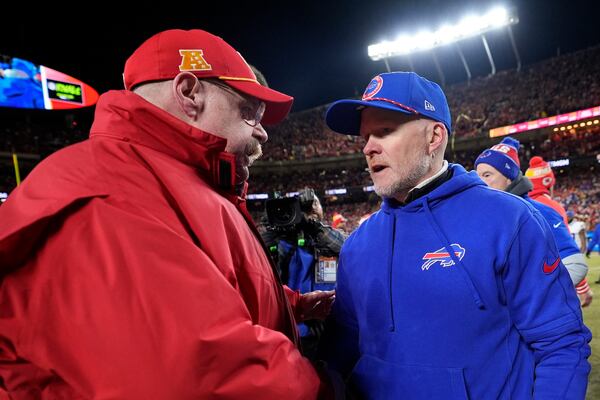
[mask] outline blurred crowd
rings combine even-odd
[[[531,66],[519,72],[515,70],[502,71],[493,76],[478,78],[468,83],[461,83],[448,87],[446,92],[451,110],[454,117],[454,129],[457,137],[487,136],[489,129],[493,128],[570,112],[599,105],[600,95],[600,46],[556,57]]]
[[[7,124],[3,121],[2,125],[0,125],[0,152],[10,152],[14,150],[18,153],[36,154],[44,157],[66,146],[83,140],[88,137],[88,127],[84,127],[80,128],[77,124],[67,127],[57,127],[56,124],[48,124],[41,122],[30,121],[13,121]]]
[[[600,164],[597,168],[566,173],[557,177],[557,183],[554,189],[554,198],[562,204],[566,210],[573,211],[578,219],[586,223],[586,228],[589,232],[594,229],[596,225],[600,223],[600,169]]]
[[[324,117],[327,106],[321,106],[316,108],[291,115],[279,125],[269,128],[269,141],[263,146],[263,159],[267,161],[286,160],[302,160],[314,158],[333,157],[360,152],[362,148],[362,138],[354,136],[342,136],[333,132],[326,127]]]
[[[297,191],[307,186],[319,191],[330,189],[342,188],[365,185],[371,185],[370,177],[365,165],[363,166],[351,168],[328,169],[316,168],[306,171],[300,171],[292,169],[284,174],[272,174],[251,175],[249,183],[249,193],[268,193],[279,192],[283,194],[290,192]]]
[[[501,71],[492,76],[480,77],[471,81],[448,86],[445,90],[454,120],[453,125],[454,134],[457,138],[484,137],[488,135],[490,129],[498,127],[578,110],[600,105],[600,46],[570,54],[562,55],[528,67],[519,72],[515,70]],[[327,106],[321,106],[310,110],[290,115],[286,121],[278,126],[269,129],[270,139],[264,148],[264,160],[299,160],[317,157],[327,157],[360,152],[362,139],[350,136],[342,137],[328,130],[324,123],[324,114]]]
[[[600,124],[593,124],[589,126],[573,128],[567,130],[552,132],[547,135],[541,135],[527,141],[521,141],[521,146],[519,150],[519,157],[522,165],[526,166],[529,159],[534,156],[540,156],[546,160],[558,160],[572,158],[576,158],[588,155],[594,155],[600,152]],[[446,158],[450,161],[459,163],[469,170],[473,168],[473,164],[478,154],[489,146],[484,146],[462,151],[451,152],[451,150],[447,150]],[[494,143],[500,142],[502,138],[498,138]],[[519,139],[518,134],[515,138]]]

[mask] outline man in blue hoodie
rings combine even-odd
[[[518,152],[521,142],[511,137],[506,137],[500,143],[485,150],[479,155],[474,164],[477,172],[481,179],[492,188],[505,191],[523,198],[539,211],[552,228],[552,232],[563,264],[567,269],[578,294],[582,307],[590,306],[593,296],[586,279],[588,267],[584,257],[572,236],[560,213],[555,209],[531,198],[529,194],[533,189],[533,183],[521,172]]]
[[[583,324],[579,304],[567,270],[563,267],[550,228],[540,213],[522,199],[490,188],[473,172],[468,174],[461,165],[446,163],[444,154],[451,128],[450,111],[440,86],[412,73],[395,72],[378,75],[368,85],[361,100],[342,100],[332,104],[325,115],[330,129],[343,134],[360,135],[365,139],[364,151],[376,192],[384,199],[381,210],[374,214],[347,239],[340,254],[336,299],[326,337],[322,344],[322,354],[331,367],[346,377],[350,387],[358,396],[371,399],[584,399],[590,367],[588,362],[591,334]]]

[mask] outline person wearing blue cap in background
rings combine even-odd
[[[533,188],[533,183],[521,172],[518,151],[521,143],[516,139],[508,137],[503,139],[500,143],[485,150],[478,156],[474,164],[478,175],[489,186],[495,189],[500,190],[522,197],[541,213],[550,226],[560,254],[562,264],[566,267],[574,286],[578,287],[587,276],[588,267],[584,257],[571,234],[561,215],[553,208],[531,198],[528,194]],[[590,306],[594,295],[589,289],[587,282],[583,282],[584,287],[579,295],[581,307]]]
[[[462,166],[444,161],[444,154],[451,131],[450,111],[441,87],[413,73],[395,72],[381,74],[372,79],[360,100],[341,100],[333,103],[327,111],[326,122],[330,129],[341,134],[360,135],[365,139],[364,152],[376,192],[383,198],[382,208],[361,225],[346,241],[340,254],[336,298],[321,347],[321,354],[331,368],[346,377],[351,391],[361,398],[419,400],[424,399],[584,399],[590,367],[589,362],[591,333],[583,324],[580,307],[566,268],[560,267],[560,257],[549,226],[540,214],[522,199],[490,188],[473,172],[468,173]]]

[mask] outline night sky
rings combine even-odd
[[[511,2],[435,0],[357,1],[318,1],[282,2],[221,2],[224,6],[207,5],[205,1],[174,3],[170,7],[181,11],[158,10],[147,1],[138,13],[116,9],[114,5],[92,3],[94,18],[78,10],[38,9],[26,17],[9,17],[5,8],[0,26],[0,54],[21,57],[71,75],[91,85],[100,92],[122,88],[121,74],[125,61],[135,48],[154,33],[171,28],[202,28],[222,37],[265,74],[271,86],[295,97],[294,111],[298,111],[361,93],[372,76],[386,70],[383,61],[373,62],[367,57],[367,46],[383,39],[393,39],[400,33],[412,33],[423,28],[434,30],[445,22],[456,22],[469,11],[483,13],[498,4],[516,7],[520,22],[513,29],[524,66],[556,55],[559,48],[562,53],[570,52],[600,43],[600,15],[595,1],[515,0]],[[488,38],[498,69],[514,68],[515,62],[506,30],[488,34]],[[475,76],[484,76],[491,71],[480,39],[468,39],[460,44]],[[450,46],[436,51],[446,74],[447,84],[464,80],[466,76],[456,52]],[[430,54],[422,53],[412,57],[415,70],[433,80],[439,80]],[[392,69],[405,70],[409,67],[406,58],[390,59]]]

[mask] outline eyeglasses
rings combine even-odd
[[[240,109],[241,115],[243,121],[250,126],[255,127],[260,123],[263,117],[266,108],[266,104],[264,102],[260,101],[258,106],[256,106],[255,102],[251,102],[250,100],[233,89],[229,86],[216,81],[210,80],[206,81],[210,83],[237,97],[242,99],[243,103]]]

